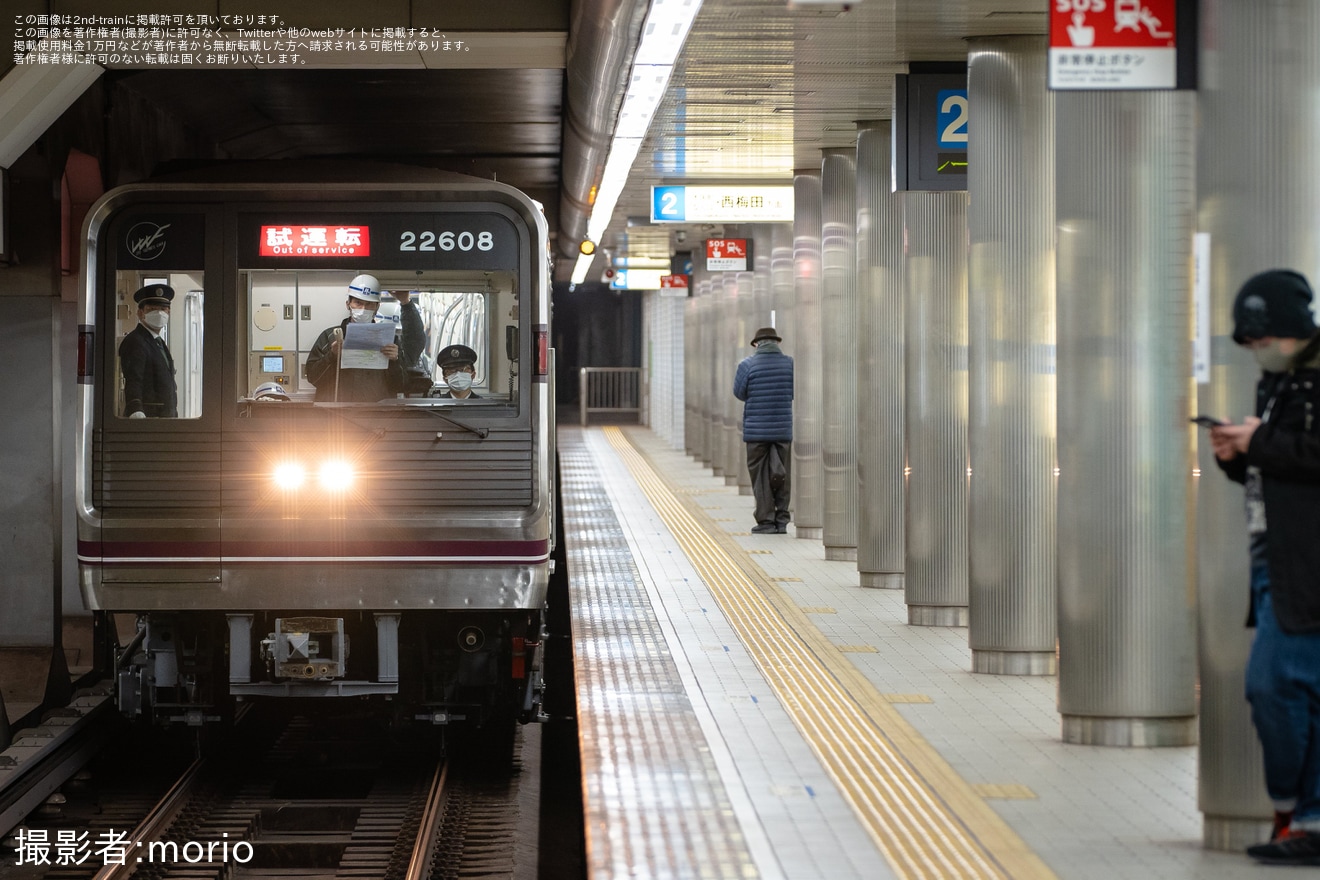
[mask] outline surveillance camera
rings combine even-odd
[[[684,243],[686,240],[686,232],[681,230],[676,232],[675,237],[676,242],[680,244]]]

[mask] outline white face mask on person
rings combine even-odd
[[[453,374],[446,379],[447,384],[452,391],[463,392],[470,390],[472,383],[472,375],[466,372],[460,371]]]
[[[156,331],[160,331],[168,324],[169,316],[166,312],[159,310],[154,310],[144,314],[143,319],[143,323],[150,328]]]
[[[1282,349],[1283,339],[1277,338],[1265,345],[1253,348],[1252,353],[1260,367],[1267,372],[1280,373],[1285,372],[1289,367],[1293,357],[1293,353],[1285,353]]]
[[[351,321],[354,323],[369,323],[373,322],[376,314],[375,310],[360,308],[350,308]]]

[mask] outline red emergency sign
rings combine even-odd
[[[1179,84],[1177,53],[1177,8],[1180,0],[1050,0],[1049,87],[1053,89],[1118,90],[1176,88]]]
[[[684,289],[688,288],[688,279],[686,275],[678,274],[680,275],[664,275],[660,277],[661,289]]]
[[[706,267],[708,271],[746,271],[748,267],[747,262],[748,247],[746,239],[711,239],[706,241]]]

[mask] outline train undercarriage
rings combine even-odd
[[[480,729],[543,720],[543,615],[538,611],[189,612],[154,612],[137,615],[131,638],[113,651],[118,707],[124,715],[163,724],[198,726],[230,718],[237,702],[265,699],[354,699],[378,701],[394,721]]]

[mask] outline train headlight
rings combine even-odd
[[[332,491],[344,491],[350,487],[354,479],[354,470],[349,463],[339,460],[333,460],[322,463],[318,476],[321,488]]]
[[[291,490],[299,488],[305,480],[305,471],[299,463],[284,463],[276,466],[273,474],[276,485],[280,488],[286,490]]]

